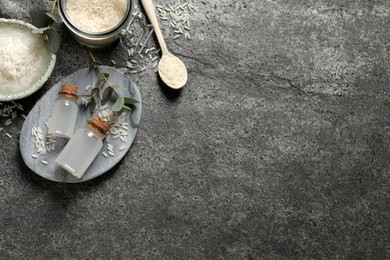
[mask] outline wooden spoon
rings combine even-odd
[[[157,19],[154,6],[151,0],[141,0],[146,13],[152,25],[155,32],[162,52],[162,56],[159,63],[158,68],[159,74],[164,83],[168,86],[174,89],[180,89],[186,84],[187,80],[187,72],[185,64],[177,57],[172,54],[168,50]]]

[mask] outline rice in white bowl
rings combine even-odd
[[[0,95],[13,95],[24,91],[32,87],[44,74],[48,67],[51,54],[49,50],[45,46],[44,42],[38,35],[32,34],[31,29],[25,27],[9,25],[10,24],[0,24]]]

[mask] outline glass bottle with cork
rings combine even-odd
[[[77,178],[81,178],[95,158],[103,146],[103,140],[111,127],[111,125],[103,119],[96,115],[93,115],[84,128],[78,129],[66,145],[57,158],[56,161],[61,167]]]
[[[70,84],[63,84],[56,100],[54,104],[52,113],[50,118],[48,122],[48,134],[50,135],[69,138],[73,135],[77,117],[78,111],[77,99],[78,99],[77,93],[78,91],[78,87],[74,85]]]

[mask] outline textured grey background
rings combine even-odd
[[[130,151],[113,170],[93,181],[74,185],[53,183],[37,176],[24,165],[19,152],[17,138],[9,139],[1,134],[0,199],[0,258],[9,259],[389,259],[390,177],[389,22],[390,2],[386,0],[369,1],[325,0],[253,0],[243,1],[222,0],[218,1],[191,1],[198,9],[191,17],[192,40],[175,40],[167,36],[167,44],[188,65],[189,83],[181,92],[167,91],[153,71],[147,70],[132,77],[141,90],[144,104],[140,130]],[[22,102],[28,111],[50,86],[68,74],[87,66],[87,53],[60,27],[63,41],[54,73],[43,89]],[[42,6],[50,9],[50,1],[21,1],[15,4],[7,0],[0,0],[0,17],[15,18],[31,22],[31,13]],[[120,58],[120,52],[116,48],[96,55],[107,64],[112,59]],[[4,130],[18,133],[23,122],[18,120]],[[163,24],[164,33],[168,33],[169,25]]]

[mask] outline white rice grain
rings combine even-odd
[[[44,160],[41,160],[41,163],[44,165],[48,165],[48,161]]]

